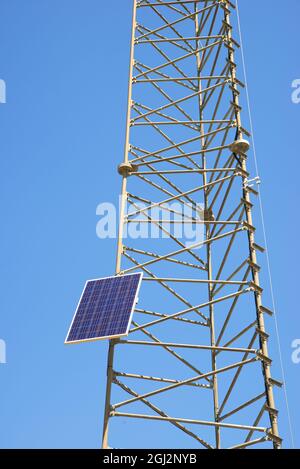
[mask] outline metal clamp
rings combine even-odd
[[[259,176],[255,176],[257,177],[250,179],[246,178],[244,182],[244,187],[253,187],[256,183],[256,185],[260,185],[261,184],[261,180]]]

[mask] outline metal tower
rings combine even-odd
[[[253,203],[257,194],[247,170],[248,132],[242,125],[240,94],[244,86],[239,77],[235,55],[239,45],[235,38],[235,5],[228,0],[133,0],[133,17],[125,153],[119,172],[122,176],[122,195],[116,273],[143,272],[144,276],[139,300],[128,338],[110,340],[109,347],[103,437],[103,447],[122,447],[122,431],[118,431],[121,421],[127,423],[126,432],[132,432],[132,447],[138,434],[144,447],[170,447],[170,438],[178,431],[182,447],[216,448],[281,447],[273,391],[280,383],[271,377],[265,320],[272,312],[263,305],[257,256],[265,249],[255,242],[255,229],[252,218]]]

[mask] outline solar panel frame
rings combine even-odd
[[[134,311],[136,305],[138,300],[138,296],[143,276],[143,272],[137,272],[139,273],[134,273],[122,275],[117,275],[98,278],[94,279],[90,279],[86,281],[74,314],[64,343],[68,345],[76,343],[89,342],[95,342],[93,341],[112,339],[126,336],[128,335]],[[95,282],[100,280],[113,279],[123,277],[131,277],[138,275],[140,278],[137,287],[129,317],[126,332],[119,334],[88,338],[84,339],[68,340],[71,331],[82,300],[84,294],[87,286],[89,282]]]

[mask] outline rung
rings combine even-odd
[[[256,250],[261,251],[259,252],[263,253],[265,252],[265,248],[261,246],[256,243],[253,243],[252,246],[253,249]]]
[[[253,232],[257,229],[252,225],[251,225],[245,221],[243,221],[243,226],[248,230],[251,232]]]
[[[275,435],[269,431],[267,434],[268,438],[272,441],[278,444],[279,445],[281,445],[283,440],[279,437]]]
[[[265,410],[270,414],[276,417],[277,416],[278,416],[279,411],[277,409],[270,407],[266,404],[265,406]]]
[[[259,360],[260,360],[265,363],[265,364],[270,365],[272,364],[272,360],[268,357],[265,355],[260,351],[260,350],[256,352],[256,354]]]
[[[270,309],[263,306],[259,306],[261,307],[259,308],[260,312],[268,314],[269,316],[273,316],[274,313]]]
[[[249,186],[245,186],[245,190],[252,193],[253,194],[257,196],[259,195],[258,191],[257,191],[251,187]]]
[[[268,382],[271,386],[275,386],[281,388],[283,387],[283,382],[280,381],[273,378],[269,378],[268,381]]]
[[[257,272],[259,272],[261,269],[261,267],[257,264],[253,262],[249,259],[247,260],[249,261],[247,261],[250,267]]]
[[[252,281],[250,282],[249,283],[250,288],[257,292],[257,293],[261,293],[260,294],[263,292],[263,288],[262,288],[254,282]]]
[[[243,198],[241,198],[241,202],[249,208],[252,208],[253,206],[253,204],[249,201]]]
[[[267,340],[269,338],[269,334],[268,334],[264,331],[260,330],[262,329],[256,328],[256,332],[259,334],[262,339]]]

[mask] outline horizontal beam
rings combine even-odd
[[[186,78],[184,77],[179,77],[159,78],[154,78],[136,79],[136,77],[133,77],[133,84],[141,83],[154,82],[152,83],[158,82],[189,81],[194,80],[201,81],[205,81],[205,80],[209,81],[213,80],[228,79],[229,81],[229,77],[225,75],[221,75],[217,76],[214,75],[210,76],[204,76],[200,77],[194,76]]]
[[[173,38],[154,39],[142,40],[141,41],[137,38],[136,37],[135,43],[136,45],[143,44],[155,43],[174,42],[183,42],[191,40],[197,40],[202,41],[200,40],[219,39],[223,39],[226,37],[222,35],[212,35],[210,36],[203,36],[185,37],[179,38],[181,37]]]
[[[256,431],[266,433],[268,428],[246,425],[232,424],[200,420],[181,418],[174,418],[168,417],[156,416],[141,414],[127,413],[111,411],[110,416],[113,417],[122,417],[135,418],[155,420],[180,422],[185,423],[201,425],[205,426],[209,426],[234,429]]]
[[[222,172],[226,171],[236,172],[236,168],[234,167],[221,167],[219,168],[205,169],[201,169],[179,170],[166,170],[140,171],[136,171],[132,173],[130,173],[130,176],[135,175],[147,175],[174,174],[189,174],[193,173],[197,174],[212,173]]]
[[[178,5],[183,4],[181,5],[189,4],[193,4],[202,2],[205,3],[209,1],[212,2],[216,2],[216,0],[186,0],[176,1],[172,0],[170,1],[161,2],[149,3],[143,3],[141,2],[137,4],[138,9],[139,8],[144,7],[159,6]],[[198,13],[200,12],[195,12]]]
[[[234,124],[236,122],[228,119],[226,120],[205,120],[199,121],[201,120],[195,121],[197,120],[189,121],[158,121],[142,122],[138,122],[136,123],[133,121],[130,123],[131,127],[142,126],[148,126],[169,125],[191,125],[196,124],[194,125],[207,124],[215,124],[226,123],[230,123]],[[199,130],[197,129],[191,129],[194,130]]]
[[[176,278],[168,278],[154,277],[156,278],[148,277],[143,277],[143,281],[159,281],[176,282],[197,283],[212,284],[216,284],[237,285],[249,285],[249,282],[245,281],[234,281],[218,280],[198,279]]]
[[[171,224],[200,224],[219,225],[232,225],[243,224],[241,223],[243,222],[234,220],[235,221],[216,221],[194,220],[167,220],[169,219],[155,220],[150,218],[149,220],[141,219],[131,219],[129,220],[125,219],[124,223],[147,223],[152,224],[150,223]]]
[[[185,348],[193,349],[210,350],[214,350],[214,351],[218,350],[232,352],[236,352],[251,353],[255,354],[257,353],[256,349],[236,348],[229,347],[213,346],[193,344],[184,344],[168,342],[151,342],[147,341],[127,340],[122,340],[122,339],[117,342],[117,345],[121,344],[149,346],[160,346],[164,347]]]

